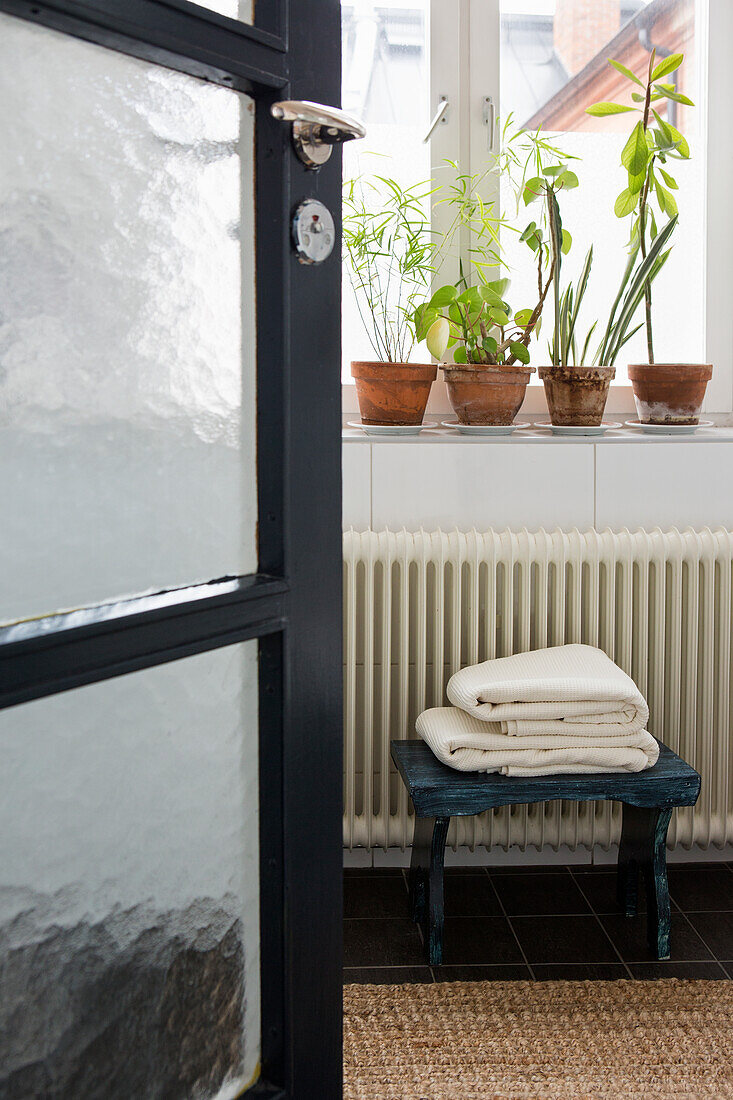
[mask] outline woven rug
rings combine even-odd
[[[628,1097],[733,1098],[733,982],[667,979],[655,981],[456,982],[418,985],[347,985],[344,990],[344,1100],[486,1100],[490,1098],[624,1098]]]

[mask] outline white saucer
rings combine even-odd
[[[348,427],[362,429],[366,434],[376,436],[414,436],[420,433],[424,429],[437,427],[437,424],[433,422],[426,422],[416,425],[392,425],[386,424],[382,425],[372,424],[366,424],[359,421],[357,422],[347,422]]]
[[[442,422],[443,427],[457,430],[460,434],[475,436],[507,436],[518,430],[528,427],[529,425],[525,424],[513,423],[509,425],[468,425],[460,423],[456,420],[447,420]]]
[[[713,422],[706,420],[701,420],[696,424],[651,424],[643,423],[638,420],[628,420],[625,425],[635,428],[640,428],[645,434],[662,435],[672,435],[677,436],[694,434],[700,428],[714,427]]]
[[[621,422],[604,422],[596,426],[574,425],[554,425],[549,422],[537,422],[534,426],[541,429],[549,429],[554,435],[563,436],[587,436],[595,437],[602,436],[608,430],[622,428]]]

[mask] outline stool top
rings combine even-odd
[[[457,771],[440,762],[423,741],[391,740],[391,754],[412,799],[418,817],[473,815],[489,808],[512,804],[525,804],[560,799],[575,801],[614,800],[641,807],[694,806],[700,793],[701,777],[693,768],[660,741],[660,758],[652,768],[638,773],[558,774],[544,776],[514,777],[493,773]]]

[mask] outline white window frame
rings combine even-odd
[[[705,176],[706,200],[704,245],[706,249],[704,298],[705,330],[701,335],[700,359],[713,364],[713,377],[708,386],[704,412],[721,417],[733,413],[733,213],[726,166],[733,164],[733,132],[727,116],[733,97],[733,67],[728,60],[733,39],[733,3],[729,0],[696,0],[696,33],[706,47],[707,63],[701,66],[697,100],[708,159]],[[430,104],[433,111],[443,95],[449,99],[448,123],[437,127],[431,141],[431,163],[435,166],[448,159],[458,161],[463,172],[478,172],[486,156],[488,135],[484,117],[484,99],[490,95],[500,118],[500,0],[430,0]],[[631,385],[613,384],[607,404],[608,415],[630,415],[635,412]],[[548,413],[543,386],[529,386],[521,414],[534,416]],[[445,385],[440,376],[433,386],[427,414],[451,413]],[[354,384],[344,384],[344,412],[351,415],[358,412]],[[433,213],[433,227],[440,229],[447,216],[445,208],[435,207]],[[442,282],[458,273],[444,270]],[[467,253],[469,241],[462,241],[461,252]],[[684,287],[680,287],[680,301],[684,304]]]

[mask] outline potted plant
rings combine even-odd
[[[428,349],[436,359],[442,360],[448,347],[454,347],[453,363],[440,366],[446,381],[450,401],[460,423],[478,425],[507,425],[513,422],[524,398],[527,384],[534,369],[529,364],[529,340],[538,323],[550,280],[546,282],[537,306],[513,312],[505,297],[509,279],[502,279],[472,287],[462,278],[459,284],[442,286],[417,312],[417,334],[425,338]]]
[[[473,244],[470,256],[476,277],[470,283],[459,264],[460,278],[456,283],[443,286],[415,312],[417,337],[425,339],[431,354],[441,361],[449,348],[453,348],[453,362],[441,364],[452,406],[460,423],[479,425],[511,425],[522,404],[531,373],[529,344],[539,332],[542,312],[553,278],[555,260],[541,243],[541,230],[533,223],[522,236],[535,250],[537,263],[537,300],[532,306],[514,310],[506,299],[509,280],[489,277],[501,266],[500,229],[506,224],[480,197],[480,184],[487,175],[504,172],[511,181],[519,202],[528,184],[527,178],[530,168],[542,173],[545,161],[563,159],[562,153],[538,132],[515,129],[510,115],[503,126],[501,151],[485,170],[473,176],[459,176],[444,200],[456,209],[447,237],[451,240],[457,226],[468,228]],[[576,177],[564,167],[555,170],[570,186]],[[440,243],[436,255],[442,256],[446,241]]]
[[[600,117],[629,112],[638,112],[642,116],[636,123],[621,155],[621,161],[628,174],[627,186],[617,198],[614,209],[617,217],[632,217],[631,242],[637,247],[643,264],[659,234],[653,205],[660,214],[676,221],[678,211],[673,192],[679,186],[669,170],[671,160],[687,160],[690,156],[689,146],[682,133],[662,117],[652,105],[660,100],[669,100],[693,107],[692,101],[663,79],[680,68],[685,57],[680,53],[672,54],[655,65],[656,51],[652,49],[644,81],[616,60],[609,59],[609,64],[634,85],[631,98],[638,107],[604,101],[586,108],[589,114]],[[710,364],[655,363],[652,317],[652,284],[655,273],[649,268],[644,283],[645,320],[648,363],[629,364],[628,369],[640,422],[656,424],[694,424],[698,422],[707,383],[713,374]]]
[[[612,376],[602,367],[613,369],[621,349],[644,324],[630,327],[644,297],[646,286],[652,283],[665,264],[671,250],[666,246],[678,220],[676,214],[655,238],[645,258],[637,265],[639,242],[631,249],[617,294],[611,306],[603,336],[593,356],[589,359],[591,339],[598,323],[594,321],[580,345],[577,336],[578,317],[592,269],[593,247],[589,248],[581,273],[575,286],[568,286],[560,298],[556,310],[557,319],[548,350],[551,360],[562,365],[562,371],[547,367],[539,369],[543,379],[553,424],[590,426],[601,423]]]
[[[345,185],[343,215],[343,237],[346,265],[362,321],[375,355],[374,361],[352,361],[351,370],[355,381],[362,422],[369,424],[414,425],[422,423],[431,386],[437,375],[437,367],[431,363],[414,363],[408,361],[416,340],[414,310],[416,300],[423,297],[432,279],[434,246],[430,238],[429,201],[432,190],[429,184],[418,184],[404,189],[393,179],[376,176],[370,179],[349,180]]]
[[[615,374],[615,368],[607,364],[588,365],[583,362],[592,330],[585,342],[580,363],[570,362],[578,314],[585,291],[592,261],[592,249],[587,255],[577,288],[570,288],[563,294],[561,290],[562,257],[570,250],[571,237],[563,227],[558,200],[558,193],[578,186],[578,176],[565,163],[544,167],[538,175],[526,181],[523,192],[525,206],[541,199],[543,207],[539,222],[531,221],[520,237],[540,256],[546,256],[552,275],[554,326],[549,348],[551,365],[539,367],[539,376],[544,385],[552,425],[590,426],[600,424],[607,399],[609,384]]]

